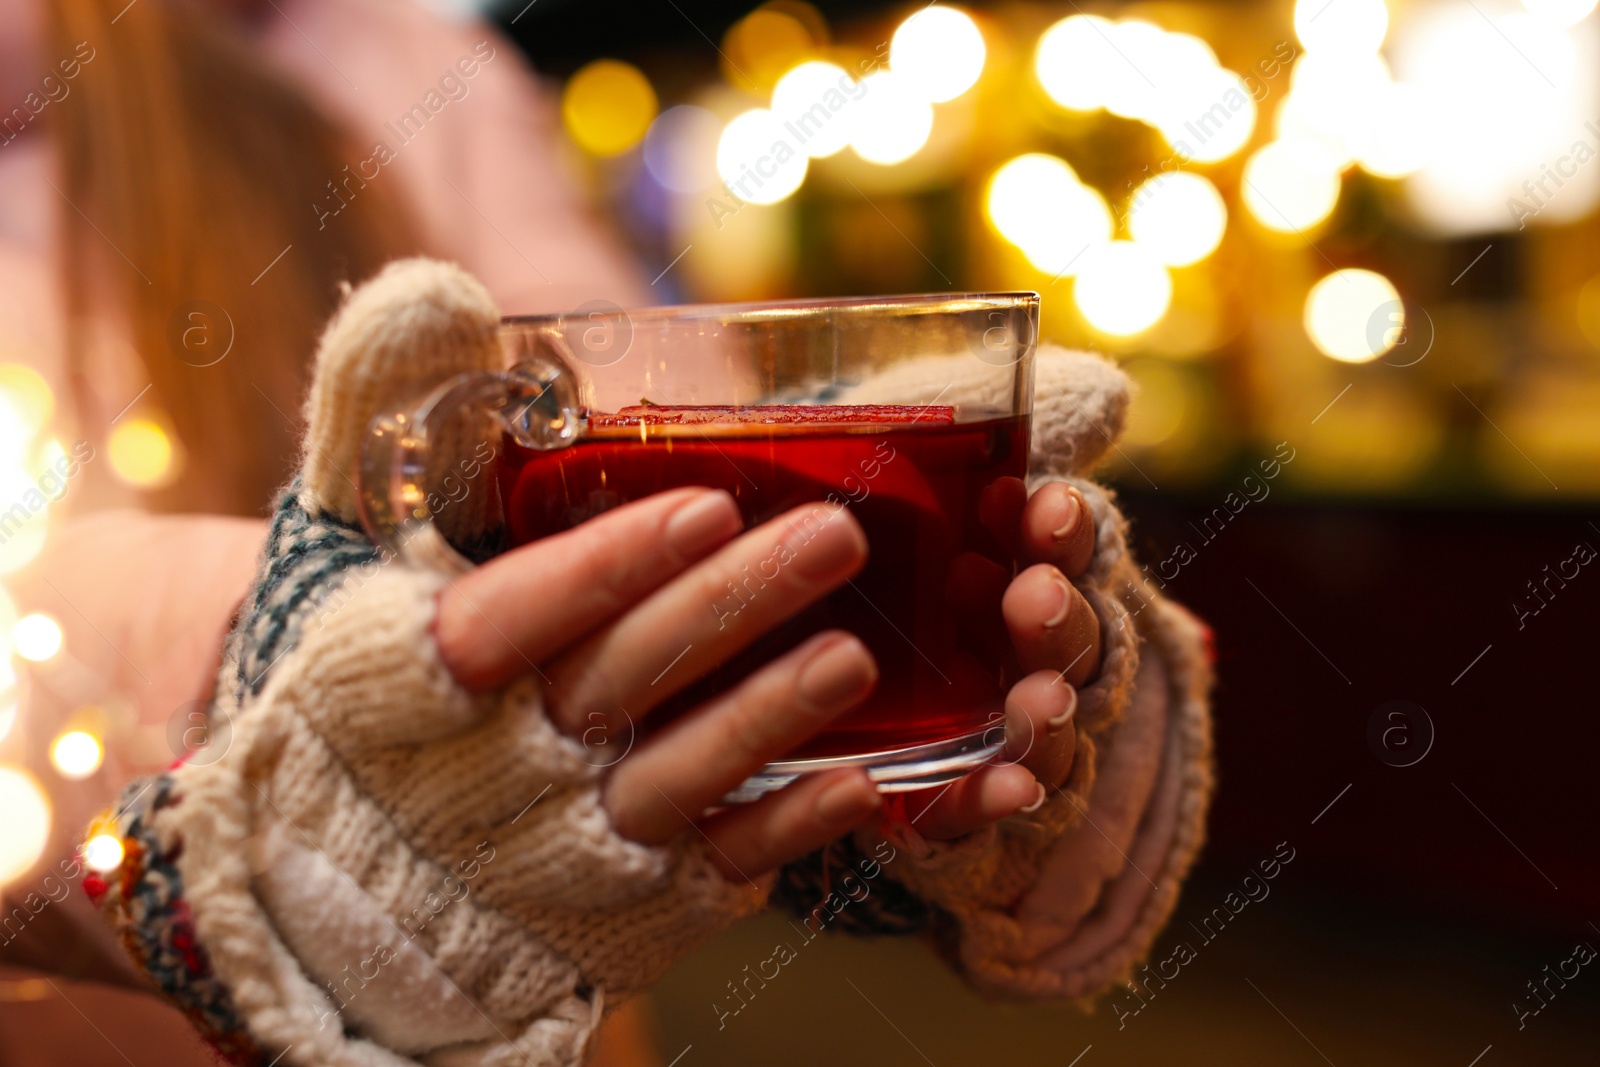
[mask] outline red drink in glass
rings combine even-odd
[[[1028,459],[1028,415],[956,423],[952,408],[931,406],[777,406],[645,408],[590,416],[582,439],[562,450],[528,449],[507,438],[499,472],[510,538],[516,546],[569,528],[604,511],[664,490],[690,485],[724,489],[735,498],[749,528],[805,503],[829,500],[846,505],[865,530],[870,550],[865,568],[851,582],[770,633],[650,719],[657,724],[823,629],[840,628],[856,635],[872,650],[881,681],[867,703],[840,718],[788,758],[823,759],[944,742],[995,726],[1011,676],[1009,646],[998,603],[1016,563],[985,522],[984,492],[1001,479],[1022,479]],[[769,595],[760,574],[750,574],[708,609],[723,618],[735,615],[754,597]]]

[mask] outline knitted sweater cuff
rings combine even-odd
[[[1102,992],[1132,970],[1167,919],[1199,847],[1211,789],[1208,636],[1202,624],[1148,586],[1126,553],[1124,524],[1107,493],[1090,483],[1074,480],[1097,519],[1096,559],[1077,584],[1100,618],[1105,647],[1100,676],[1080,691],[1075,764],[1068,779],[1035,813],[1020,813],[955,842],[927,841],[908,826],[896,828],[890,838],[904,854],[888,875],[928,905],[942,947],[973,985],[991,995],[1024,998],[1086,998]]]
[[[94,887],[139,962],[233,1062],[340,1065],[581,1063],[604,1010],[645,987],[698,942],[763,906],[767,885],[730,884],[688,837],[669,847],[645,847],[617,837],[601,804],[598,775],[582,745],[559,734],[544,716],[537,686],[524,682],[492,697],[473,698],[455,686],[429,638],[438,577],[387,564],[367,577],[352,572],[305,629],[258,697],[237,713],[228,753],[210,764],[181,766],[152,782],[115,821],[126,846],[123,867]]]

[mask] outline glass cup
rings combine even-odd
[[[948,782],[995,758],[1004,744],[1002,708],[1006,691],[1020,676],[1000,612],[1000,598],[1017,569],[1012,542],[1025,493],[1039,296],[1034,293],[924,295],[673,307],[629,311],[593,305],[571,314],[506,318],[499,332],[507,370],[456,376],[415,401],[375,419],[364,450],[361,475],[363,523],[380,547],[413,563],[458,572],[470,567],[433,513],[447,423],[463,416],[492,420],[500,437],[489,487],[510,548],[556,533],[629,501],[688,484],[724,489],[734,497],[749,529],[804,503],[848,508],[866,532],[870,558],[855,579],[777,628],[636,725],[651,731],[822,629],[839,628],[859,636],[877,660],[881,678],[869,699],[729,796],[730,803],[753,799],[807,772],[843,766],[864,766],[883,792],[903,791]],[[776,595],[777,556],[729,582],[724,596],[706,606],[724,624],[760,595]]]

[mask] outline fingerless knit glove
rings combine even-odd
[[[206,756],[129,787],[111,820],[125,845],[122,867],[86,882],[138,961],[233,1063],[299,1065],[576,1065],[607,1008],[649,985],[691,947],[762,906],[768,886],[726,882],[692,834],[667,847],[641,847],[614,834],[599,797],[600,758],[550,726],[534,679],[477,697],[459,688],[440,659],[431,634],[437,592],[450,579],[385,557],[360,531],[354,476],[368,422],[382,407],[416,395],[455,373],[499,367],[498,311],[481,285],[454,266],[415,259],[394,264],[348,297],[320,343],[302,471],[280,500],[257,578],[227,645]],[[493,547],[500,510],[488,466],[497,442],[488,424],[466,418],[437,449],[466,491],[433,509],[458,545]]]
[[[1079,692],[1075,716],[1076,752],[1069,778],[1034,812],[1020,812],[956,841],[926,841],[906,814],[885,819],[783,871],[776,896],[810,926],[834,925],[859,933],[934,933],[939,948],[971,984],[987,994],[1015,998],[1091,998],[1128,977],[1172,912],[1182,882],[1200,847],[1211,790],[1209,632],[1192,615],[1166,598],[1131,558],[1126,541],[1127,526],[1110,493],[1085,478],[1121,435],[1130,394],[1123,372],[1099,357],[1042,344],[1037,352],[1029,488],[1059,479],[1080,490],[1096,525],[1096,550],[1090,566],[1074,583],[1097,614],[1102,636],[1101,669]],[[929,359],[902,362],[842,398],[854,403],[996,403],[992,375],[952,376],[949,360]],[[845,907],[830,872],[870,868],[884,854],[894,855],[872,895]],[[911,801],[908,815],[927,801]]]

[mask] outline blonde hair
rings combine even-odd
[[[319,220],[311,204],[323,201],[349,160],[360,158],[344,134],[287,81],[264,64],[220,17],[195,4],[153,0],[127,8],[125,0],[49,0],[51,55],[71,56],[82,41],[95,50],[75,80],[70,101],[51,109],[63,194],[61,256],[68,326],[67,357],[73,392],[86,419],[110,422],[116,411],[94,413],[89,390],[85,321],[115,315],[138,353],[152,387],[142,401],[163,411],[187,456],[180,478],[149,496],[156,509],[259,514],[295,466],[301,407],[315,335],[336,304],[340,283],[359,281],[393,257],[419,251],[415,228],[396,200],[374,182],[333,219]],[[218,305],[232,322],[234,344],[226,357],[207,367],[180,346],[186,310],[198,300]],[[95,441],[108,427],[88,425],[79,430]]]

